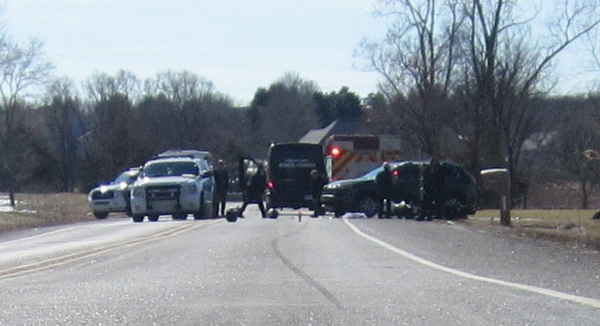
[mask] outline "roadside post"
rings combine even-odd
[[[503,226],[511,226],[510,205],[511,201],[510,178],[510,172],[504,168],[497,168],[495,169],[485,169],[480,172],[481,179],[483,188],[498,194],[500,197],[500,221]]]

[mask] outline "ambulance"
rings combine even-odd
[[[325,147],[328,154],[326,158],[326,170],[330,181],[332,181],[357,178],[367,173],[380,166],[386,161],[391,162],[402,160],[401,141],[399,137],[378,135],[332,135],[325,141]]]

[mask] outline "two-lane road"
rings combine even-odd
[[[599,253],[495,236],[440,222],[421,222],[402,220],[309,218],[306,211],[300,221],[296,212],[288,211],[277,219],[261,219],[254,206],[250,206],[244,219],[231,224],[223,220],[183,221],[162,220],[156,223],[133,223],[129,220],[113,219],[58,228],[0,242],[0,325],[598,325],[600,317]]]

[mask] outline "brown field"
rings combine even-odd
[[[16,194],[17,204],[14,211],[0,211],[0,232],[11,230],[65,224],[82,221],[95,220],[94,216],[90,212],[87,203],[87,196],[84,194],[62,193],[54,194]],[[8,198],[7,194],[1,194],[0,198],[4,201]]]
[[[498,210],[483,210],[463,221],[455,222],[468,227],[511,236],[531,237],[560,242],[570,245],[587,246],[600,248],[600,220],[592,220],[591,217],[597,210],[578,210],[558,209],[536,210],[515,210],[511,211],[512,221],[512,227],[504,227],[500,225]],[[10,212],[0,211],[0,232],[11,230],[72,223],[82,221],[91,221],[95,219],[89,210],[86,194],[60,193],[54,194],[17,194],[17,205],[15,211]],[[0,198],[6,199],[6,194],[0,194]]]

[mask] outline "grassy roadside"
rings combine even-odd
[[[470,227],[479,228],[492,232],[540,239],[563,243],[573,246],[582,246],[600,248],[600,220],[592,220],[591,217],[597,210],[511,210],[511,227],[505,227],[500,225],[500,214],[499,210],[483,210],[478,212],[462,223]]]
[[[0,198],[3,203],[0,212],[0,232],[21,229],[64,224],[72,223],[82,221],[95,220],[94,216],[90,212],[87,202],[87,196],[84,194],[62,193],[57,193],[53,194],[16,194],[17,204],[14,210],[9,210],[6,202],[8,198],[6,194],[1,194]]]

